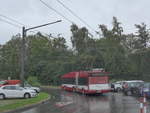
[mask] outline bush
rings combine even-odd
[[[38,86],[39,87],[41,85],[37,78],[38,77],[33,76],[29,76],[27,80],[27,82],[33,86]]]

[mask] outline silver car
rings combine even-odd
[[[11,98],[29,98],[37,96],[37,94],[35,90],[27,89],[24,88],[17,85],[8,85],[0,87],[0,99]]]

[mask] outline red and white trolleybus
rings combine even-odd
[[[86,71],[72,72],[65,74],[62,76],[61,77],[62,83],[61,88],[65,90],[72,91],[80,92],[86,94],[102,93],[106,93],[111,91],[110,85],[109,83],[109,79],[108,75],[109,73],[102,70],[97,70],[95,71]]]

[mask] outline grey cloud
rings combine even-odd
[[[150,7],[150,1],[148,0],[62,0],[62,2],[75,12],[90,25],[93,29],[97,30],[98,28],[98,24],[105,24],[111,27],[112,16],[116,16],[123,24],[123,26],[125,30],[125,32],[134,32],[135,30],[134,24],[137,24],[141,22],[145,22],[149,27],[150,23],[149,24],[150,17],[149,13]],[[38,29],[42,31],[43,32],[50,33],[48,32],[62,33],[66,38],[69,42],[70,32],[70,27],[71,23],[70,23],[66,20],[51,10],[47,8],[42,4],[41,4],[39,0],[1,0],[0,8],[0,14],[5,14],[3,15],[9,16],[25,24],[32,26],[41,24],[54,21],[60,19],[64,20],[63,21],[62,23],[57,24]],[[16,28],[0,21],[0,44],[4,43],[12,37],[10,36],[17,34],[19,31],[21,34],[21,29]],[[87,26],[70,14],[70,13],[54,0],[43,0],[46,2],[51,6],[60,12],[66,17],[68,18],[80,26]],[[90,28],[89,31],[93,33],[93,32]]]

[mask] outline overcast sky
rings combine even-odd
[[[121,22],[125,32],[127,33],[131,32],[135,32],[135,29],[134,24],[138,24],[142,22],[145,22],[148,26],[149,28],[150,22],[150,13],[149,15],[150,7],[150,0],[59,0],[61,1],[87,23],[95,30],[98,30],[98,25],[101,24],[105,24],[111,27],[112,17],[116,16],[120,22]],[[60,33],[65,37],[68,42],[69,42],[71,33],[70,32],[70,27],[71,23],[59,15],[54,12],[55,11],[50,10],[39,1],[41,0],[0,0],[0,15],[4,15],[16,20],[26,25],[30,26],[34,26],[46,23],[55,21],[60,19],[63,20],[62,22],[41,28],[37,29],[37,30],[48,34],[51,33],[55,36]],[[16,35],[17,33],[21,33],[21,28],[18,28],[8,24],[1,21],[1,19],[6,20],[6,19],[0,16],[0,44],[4,44],[5,43],[9,40],[11,39],[12,35]],[[92,30],[87,26],[75,17],[64,8],[55,0],[42,0],[45,2],[49,5],[54,8],[61,13],[67,18],[75,23],[81,27],[84,26],[88,28],[90,32],[94,35],[96,35],[93,30]]]

